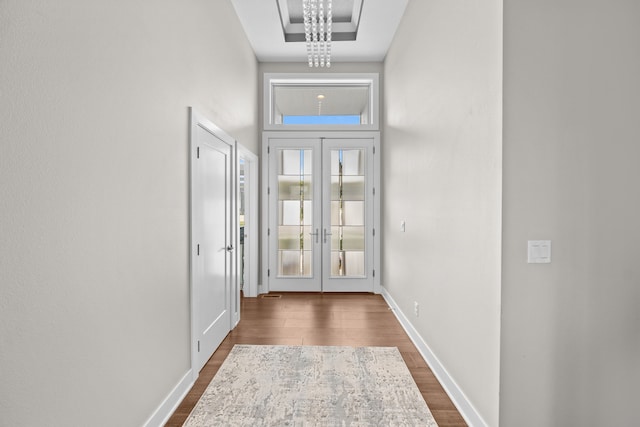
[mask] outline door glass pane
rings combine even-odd
[[[364,176],[347,176],[331,175],[331,201],[339,201],[342,196],[342,200],[348,200],[352,201],[359,200],[364,200],[365,190],[365,180]]]
[[[278,254],[279,276],[288,277],[300,277],[311,276],[311,251],[279,251]]]
[[[313,273],[311,262],[313,248],[311,236],[313,221],[313,206],[312,151],[300,149],[280,149],[277,156],[278,166],[278,198],[277,211],[278,223],[277,227],[278,275],[286,277],[311,277]]]
[[[339,149],[331,151],[331,202],[331,222],[330,227],[331,233],[331,277],[365,277],[365,178],[364,174],[365,168],[365,149]]]
[[[360,251],[364,250],[364,226],[335,226],[331,227],[332,231],[332,251],[335,248],[340,248],[337,250],[348,251],[355,250]]]
[[[343,253],[337,252],[332,252],[331,257],[331,275],[334,277],[345,276],[347,275],[353,277],[365,277],[365,271],[364,258],[365,253],[361,251],[347,251]],[[339,274],[345,271],[349,274]]]

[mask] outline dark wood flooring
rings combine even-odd
[[[198,380],[165,426],[173,427],[182,425],[228,354],[235,344],[278,345],[335,345],[358,346],[387,346],[398,347],[418,387],[440,427],[458,427],[467,425],[381,296],[370,294],[300,293],[283,293],[274,298],[274,294],[257,298],[242,298],[241,321],[229,334],[201,371]]]

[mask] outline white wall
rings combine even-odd
[[[257,63],[230,3],[195,0],[185,2],[161,1],[3,0],[0,4],[0,397],[0,426],[72,425],[141,426],[190,368],[189,344],[188,225],[188,107],[193,106],[257,153]]]
[[[414,326],[481,418],[489,425],[498,426],[500,309],[501,137],[502,1],[496,0],[482,3],[445,0],[419,1],[410,1],[385,62],[385,122],[382,139],[383,225],[382,248],[382,283]],[[419,318],[413,315],[414,300],[420,307]],[[400,232],[401,220],[406,220],[406,232]]]
[[[500,421],[502,426],[638,426],[638,385],[640,381],[640,221],[640,143],[640,2],[627,0],[597,1],[543,0],[534,2],[520,0],[505,2],[503,284]],[[552,263],[544,265],[526,264],[526,240],[552,239]]]

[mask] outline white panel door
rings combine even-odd
[[[377,242],[375,232],[377,217],[375,187],[378,172],[374,154],[376,143],[375,137],[321,138],[291,136],[286,138],[267,137],[267,198],[267,234],[268,246],[266,251],[267,269],[266,281],[269,291],[379,292],[375,278]]]
[[[197,125],[195,138],[196,148],[193,161],[194,177],[192,198],[193,206],[193,241],[194,249],[193,262],[192,293],[194,338],[195,368],[198,372],[204,365],[231,329],[231,254],[233,250],[232,241],[232,147],[217,137],[209,129]]]

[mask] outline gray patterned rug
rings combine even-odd
[[[183,426],[189,427],[230,426],[349,426],[353,427],[376,426],[409,426],[432,427],[437,426],[397,348],[379,347],[267,346],[235,345]]]

